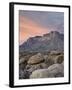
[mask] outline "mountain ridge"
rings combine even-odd
[[[40,52],[41,51],[45,51],[58,50],[63,50],[64,48],[64,34],[61,33],[57,31],[52,31],[49,33],[44,34],[41,36],[29,37],[31,38],[27,39],[27,41],[23,43],[23,44],[19,46],[19,50],[22,51],[36,51]]]

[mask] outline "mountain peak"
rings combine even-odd
[[[20,46],[20,49],[27,51],[44,51],[57,50],[63,50],[64,38],[63,40],[64,37],[65,36],[57,31],[52,31],[49,33],[45,34],[42,36],[37,36],[29,38],[27,41]]]
[[[52,36],[50,35],[54,36],[52,35],[57,35],[61,34],[57,31],[50,31],[52,32],[42,35],[45,36]]]
[[[51,31],[50,34],[59,34],[59,32],[57,31]]]

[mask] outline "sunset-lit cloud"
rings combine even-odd
[[[44,27],[39,24],[31,19],[27,17],[21,16],[21,14],[19,18],[19,22],[20,36],[20,44],[27,40],[29,37],[40,36],[44,34],[49,32],[49,28]]]
[[[48,12],[44,11],[32,11],[28,10],[30,11],[26,10],[19,10],[19,28],[20,34],[19,32],[20,35],[19,40],[20,44],[21,44],[27,40],[28,38],[36,36],[40,36],[44,34],[49,33],[51,31],[58,31],[62,33],[64,33],[64,13],[62,12],[52,12],[46,11]]]

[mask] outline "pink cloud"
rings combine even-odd
[[[27,40],[29,37],[40,36],[44,34],[49,32],[49,29],[44,27],[43,27],[37,23],[30,19],[23,16],[20,16],[20,23],[19,21],[20,25],[19,23],[20,33],[20,44]]]

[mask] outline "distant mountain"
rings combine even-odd
[[[20,51],[39,51],[37,52],[46,51],[57,50],[62,51],[60,50],[64,50],[64,34],[62,34],[56,31],[50,31],[52,32],[42,35],[44,36],[39,36],[31,37],[25,42],[21,45],[18,47],[20,47]]]

